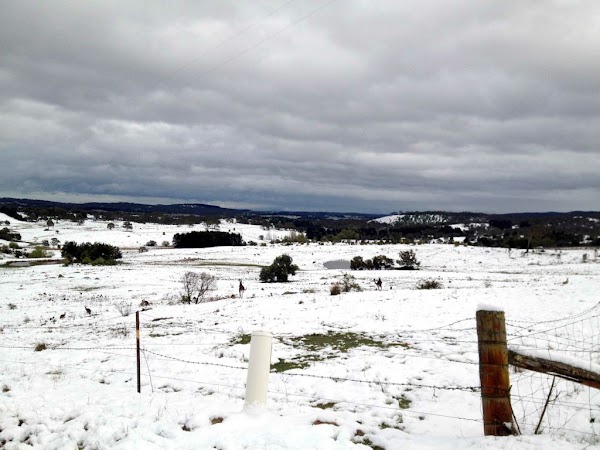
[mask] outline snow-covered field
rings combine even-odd
[[[573,249],[524,255],[518,251],[445,245],[273,245],[268,242],[287,233],[234,223],[221,223],[220,231],[234,230],[259,246],[182,250],[159,247],[176,233],[205,228],[134,224],[133,231],[125,231],[120,222],[110,231],[106,222],[87,221],[81,226],[61,221],[47,231],[44,223],[27,223],[0,216],[30,244],[52,239],[111,243],[124,248],[122,264],[110,267],[47,265],[0,269],[0,448],[79,449],[313,449],[378,448],[389,449],[567,449],[600,448],[600,391],[563,380],[556,381],[539,435],[534,435],[553,377],[525,371],[511,371],[513,409],[523,435],[504,438],[483,437],[474,312],[481,303],[506,311],[509,345],[522,351],[543,352],[548,357],[573,360],[592,370],[600,366],[600,263],[591,250]],[[324,262],[361,256],[368,258],[382,254],[394,258],[405,249],[413,249],[422,263],[420,271],[351,271],[365,291],[330,296],[329,288],[345,271],[325,269]],[[243,409],[251,332],[259,330],[272,332],[274,340],[267,407]],[[181,278],[186,271],[207,272],[217,277],[216,289],[209,295],[220,300],[194,305],[180,305]],[[287,283],[259,284],[259,268],[286,252],[302,270]],[[138,309],[144,299],[151,307],[141,313],[142,393],[136,393],[135,316],[121,316],[122,308]],[[442,290],[417,290],[418,281],[432,278],[442,282]],[[140,254],[136,249],[152,239],[160,245]],[[237,298],[238,279],[248,288],[243,299]],[[377,291],[372,279],[382,277],[383,291]],[[0,266],[10,259],[4,254]]]

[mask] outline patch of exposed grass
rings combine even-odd
[[[409,348],[409,344],[402,342],[390,342],[386,341],[380,337],[367,335],[362,333],[340,332],[334,332],[330,331],[325,334],[311,334],[283,339],[284,343],[294,348],[299,348],[307,351],[305,353],[288,359],[281,359],[276,363],[271,365],[271,371],[279,373],[295,369],[303,369],[310,366],[314,362],[338,357],[340,353],[346,353],[355,348],[362,347],[380,348],[383,349],[400,346],[405,348]],[[230,345],[246,345],[251,343],[251,334],[239,334],[230,341]]]
[[[321,361],[335,357],[334,355],[305,354],[305,355],[297,356],[287,360],[283,359],[276,363],[271,365],[271,371],[279,373],[295,369],[303,369],[309,366],[311,362]]]
[[[334,402],[329,402],[325,403],[319,403],[313,406],[324,410],[328,409],[331,409],[337,404]]]
[[[394,397],[398,402],[398,407],[399,405],[400,409],[408,409],[412,403],[412,400],[409,399],[402,394],[400,397]]]
[[[331,331],[325,334],[312,334],[284,339],[284,343],[293,347],[305,349],[307,353],[288,359],[283,359],[271,366],[272,371],[277,372],[283,372],[295,369],[303,369],[309,366],[311,362],[321,361],[337,357],[341,353],[346,353],[352,349],[365,346],[383,349],[396,346],[401,346],[408,349],[408,344],[401,342],[387,342],[377,337],[372,337],[365,334],[347,332],[343,333]]]
[[[249,334],[241,334],[237,336],[231,341],[231,345],[239,345],[237,344],[245,345],[250,344],[251,340],[251,335]]]
[[[325,334],[311,334],[298,337],[289,338],[290,345],[303,347],[312,352],[320,352],[327,348],[344,353],[347,353],[349,350],[363,346],[379,348],[387,348],[397,346],[408,347],[408,344],[403,342],[393,343],[387,342],[377,337],[373,337],[360,333],[345,332],[343,333],[330,331]]]

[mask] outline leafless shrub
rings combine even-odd
[[[131,313],[132,308],[132,304],[130,301],[129,303],[124,301],[124,302],[119,303],[115,304],[115,309],[124,317],[129,316]]]
[[[340,295],[342,291],[342,287],[340,283],[339,282],[335,282],[337,283],[332,284],[330,288],[330,294],[333,295]]]
[[[197,304],[204,301],[207,292],[213,289],[216,279],[215,277],[205,272],[199,274],[194,272],[186,272],[182,278],[183,290],[181,298],[181,303],[193,303]]]

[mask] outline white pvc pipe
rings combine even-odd
[[[265,405],[267,400],[268,380],[270,370],[272,339],[272,333],[258,331],[252,333],[246,389],[245,405]]]

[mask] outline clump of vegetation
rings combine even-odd
[[[287,282],[289,277],[295,275],[297,270],[299,270],[298,266],[294,264],[292,259],[288,254],[284,254],[277,257],[270,266],[262,268],[259,277],[260,281],[265,282]]]
[[[63,257],[67,259],[69,263],[76,263],[102,265],[112,265],[116,264],[116,260],[122,258],[122,254],[118,247],[103,243],[84,243],[80,244],[71,241],[64,243],[61,253]]]
[[[36,246],[35,249],[30,252],[28,256],[31,258],[46,258],[50,256],[49,254],[43,246]]]
[[[420,290],[435,289],[441,289],[443,286],[441,282],[437,280],[433,279],[423,279],[425,280],[421,280],[417,283],[416,288]]]
[[[204,301],[206,294],[213,289],[216,279],[217,278],[205,272],[199,274],[194,272],[186,272],[181,279],[182,285],[181,303],[192,303],[197,304]]]
[[[173,247],[178,248],[203,248],[223,246],[243,246],[244,242],[240,234],[216,231],[195,231],[187,233],[178,233],[173,236]]]
[[[350,266],[351,270],[388,270],[394,268],[394,260],[384,255],[378,255],[370,259],[364,260],[361,256],[357,256],[352,259]]]
[[[330,294],[333,295],[340,295],[342,291],[342,287],[340,283],[339,282],[335,282],[337,283],[332,284],[330,288]]]
[[[362,287],[358,283],[353,275],[347,273],[343,275],[341,282],[339,282],[341,290],[344,292],[349,292],[354,291],[359,292],[363,291]]]
[[[0,230],[0,239],[8,241],[19,241],[21,240],[21,236],[20,234],[15,232],[11,232],[9,228],[5,227],[1,229]]]
[[[45,342],[41,342],[35,345],[34,351],[39,352],[47,349],[47,346]]]
[[[401,269],[406,270],[414,270],[419,267],[421,263],[417,260],[415,252],[412,250],[406,250],[408,251],[403,251],[399,253],[400,259],[397,260],[397,262],[400,266]]]

